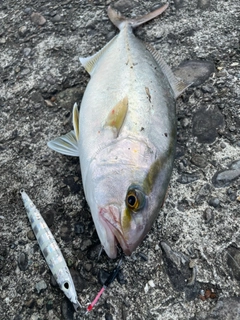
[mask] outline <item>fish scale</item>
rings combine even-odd
[[[77,295],[71,275],[64,258],[52,234],[45,221],[42,217],[39,211],[25,191],[21,190],[21,194],[24,205],[32,228],[44,257],[54,277],[61,289],[72,303],[76,311],[81,307],[80,303],[78,301]]]

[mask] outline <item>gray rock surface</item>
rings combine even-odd
[[[71,116],[72,106],[75,101],[80,101],[89,78],[79,62],[79,56],[87,56],[97,51],[118,32],[108,19],[107,10],[110,0],[44,1],[9,0],[0,2],[0,247],[0,320],[47,319],[137,319],[141,320],[239,319],[240,271],[240,217],[239,213],[240,199],[240,131],[240,81],[239,20],[240,8],[238,0],[173,0],[164,15],[135,30],[138,37],[154,46],[176,73],[193,84],[178,100],[177,108],[178,128],[177,155],[167,198],[156,222],[142,244],[131,257],[125,259],[119,276],[122,280],[116,281],[104,293],[91,314],[84,316],[87,306],[101,288],[98,278],[99,270],[112,270],[116,265],[116,261],[112,261],[103,253],[97,261],[100,245],[84,196],[78,159],[56,154],[47,148],[47,141],[71,130]],[[20,188],[25,189],[45,218],[61,249],[74,277],[79,299],[83,307],[80,313],[76,314],[60,289],[51,280],[51,275],[32,233],[19,193]],[[115,5],[125,14],[134,17],[148,12],[158,5],[155,1],[137,1],[118,0]],[[45,288],[37,290],[37,285],[43,283]],[[160,242],[169,244],[164,251]],[[184,257],[179,264],[174,257]],[[166,250],[173,253],[166,258]]]

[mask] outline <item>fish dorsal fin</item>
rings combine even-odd
[[[189,84],[187,84],[183,81],[179,79],[177,79],[171,69],[163,59],[160,55],[150,44],[146,44],[146,47],[149,52],[151,52],[151,53],[156,61],[159,65],[164,74],[167,78],[172,89],[173,90],[175,99],[179,97],[186,89],[188,86],[189,88]]]
[[[120,134],[119,133],[122,126],[127,113],[128,107],[128,98],[126,97],[125,96],[122,100],[117,103],[109,113],[105,122],[104,127],[109,127],[113,129],[116,133],[115,137],[116,137]]]
[[[79,128],[79,112],[78,108],[77,103],[74,103],[72,114],[73,114],[72,116],[73,120],[72,118],[73,123],[74,131],[76,139],[77,140],[79,140],[80,131]]]
[[[108,42],[103,48],[96,53],[91,56],[87,57],[80,57],[79,59],[81,63],[87,72],[88,72],[91,76],[94,70],[95,66],[99,60],[100,58],[104,53],[110,46],[114,40],[115,40],[117,36],[116,36]]]
[[[59,137],[55,139],[48,142],[47,145],[53,150],[62,154],[72,156],[79,156],[78,146],[78,142],[75,135],[74,131],[72,131],[64,135]]]

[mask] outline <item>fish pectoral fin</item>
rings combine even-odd
[[[122,126],[127,113],[128,107],[128,99],[129,98],[125,97],[115,105],[111,111],[109,113],[105,122],[104,127],[111,127],[116,133],[116,138],[119,134],[120,130]]]
[[[63,136],[61,136],[55,139],[50,141],[47,143],[48,147],[55,151],[65,155],[74,156],[79,156],[78,146],[78,142],[75,135],[74,131],[72,131]]]
[[[176,78],[176,77],[169,66],[167,64],[160,55],[150,44],[146,44],[146,46],[147,50],[151,53],[154,58],[159,65],[164,74],[167,78],[172,89],[173,90],[175,99],[179,97],[191,84],[186,84],[183,80]]]
[[[96,65],[100,58],[104,53],[110,46],[113,43],[117,36],[116,36],[108,42],[103,48],[96,53],[91,56],[87,57],[81,57],[79,58],[80,62],[88,73],[89,73],[91,76],[94,70]]]
[[[74,131],[76,140],[79,140],[80,131],[79,128],[79,112],[78,107],[76,102],[73,107],[72,116],[73,114],[72,118]]]

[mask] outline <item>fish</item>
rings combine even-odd
[[[47,142],[50,148],[65,155],[76,156],[80,157],[80,163],[83,186],[86,199],[89,206],[98,236],[105,251],[109,258],[116,258],[118,244],[126,255],[130,255],[141,243],[151,228],[159,213],[165,198],[173,168],[176,143],[176,99],[188,86],[181,80],[176,78],[170,68],[165,62],[160,54],[151,46],[136,38],[133,32],[135,28],[159,15],[167,9],[168,3],[154,11],[136,19],[129,19],[124,17],[112,7],[108,6],[108,15],[112,23],[121,31],[99,51],[91,56],[79,59],[82,65],[90,75],[90,79],[83,96],[80,107],[75,103],[73,107],[73,130],[67,134]]]
[[[42,253],[54,277],[60,288],[72,303],[74,307],[75,311],[79,311],[81,306],[78,300],[73,280],[64,258],[59,247],[45,221],[39,211],[25,191],[21,190],[20,192],[23,202],[25,208],[34,233],[37,240]]]

